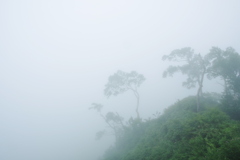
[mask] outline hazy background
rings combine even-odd
[[[179,1],[165,0],[100,0],[43,0],[39,1],[25,0],[0,0],[0,160],[96,160],[113,142],[113,136],[106,137],[99,141],[95,141],[95,132],[105,128],[105,124],[99,115],[93,111],[88,109],[93,102],[101,103],[105,106],[102,112],[117,111],[127,119],[131,116],[136,117],[134,110],[136,99],[131,92],[115,97],[105,98],[103,94],[104,86],[107,82],[109,76],[120,70],[127,72],[135,70],[145,76],[146,80],[139,89],[140,96],[140,115],[144,118],[150,117],[154,113],[163,109],[176,101],[188,95],[196,93],[196,89],[187,90],[180,85],[184,77],[179,74],[172,78],[162,79],[162,72],[170,64],[160,59],[165,54],[169,54],[172,50],[191,46],[197,53],[206,54],[212,46],[217,46],[222,49],[231,46],[240,52],[240,0],[185,0]],[[203,91],[222,91],[221,86],[215,83],[204,83]]]

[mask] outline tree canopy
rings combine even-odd
[[[188,88],[192,88],[198,86],[197,97],[197,112],[199,109],[199,98],[202,93],[202,90],[204,77],[207,72],[207,68],[209,65],[209,63],[205,57],[203,57],[199,54],[195,54],[193,49],[189,48],[191,47],[187,47],[185,48],[173,50],[169,55],[164,55],[161,59],[166,60],[178,62],[182,62],[182,65],[178,65],[174,66],[170,65],[163,73],[163,77],[171,76],[175,73],[177,72],[181,72],[182,74],[187,75],[187,79],[183,82],[183,86],[187,87]]]
[[[224,81],[224,90],[226,96],[231,96],[240,101],[240,56],[232,47],[228,47],[225,51],[217,47],[212,47],[209,52],[205,56],[201,56],[201,54],[195,54],[193,49],[187,47],[185,48],[173,50],[169,55],[164,55],[162,59],[172,61],[178,62],[183,65],[174,65],[176,66],[171,65],[163,72],[163,77],[171,76],[177,72],[181,72],[182,74],[187,75],[187,79],[183,82],[183,86],[188,88],[192,88],[198,86],[197,95],[197,112],[199,109],[199,100],[202,93],[203,83],[205,74],[210,79],[214,78],[219,77]]]
[[[207,56],[211,64],[211,66],[209,70],[209,78],[214,78],[218,77],[222,79],[224,83],[224,92],[222,102],[222,109],[231,116],[231,118],[235,119],[236,120],[240,120],[240,56],[232,47],[228,47],[225,51],[217,47],[212,47],[212,48]]]
[[[105,88],[104,92],[105,96],[109,97],[113,95],[116,96],[130,90],[131,91],[132,91],[137,99],[137,103],[136,108],[137,118],[140,118],[138,110],[139,106],[139,99],[140,97],[138,91],[138,87],[145,81],[145,77],[141,74],[140,74],[135,71],[133,71],[129,73],[124,72],[119,70],[108,78],[108,82],[105,86]]]
[[[240,96],[240,55],[231,47],[229,47],[225,50],[221,50],[220,48],[216,47],[212,47],[212,48],[207,56],[208,60],[211,62],[211,66],[209,70],[209,77],[212,78],[220,77],[224,82],[225,90],[226,94],[229,94],[230,91],[233,91],[236,96]]]

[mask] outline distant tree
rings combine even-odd
[[[91,109],[95,110],[101,114],[101,111],[103,107],[103,105],[99,103],[92,103],[92,107],[89,107],[89,109]]]
[[[92,103],[92,107],[88,108],[91,109],[96,110],[104,120],[107,123],[108,127],[112,129],[117,140],[120,136],[121,136],[122,132],[123,131],[125,127],[123,123],[123,119],[117,112],[115,113],[113,112],[109,112],[105,115],[103,115],[101,111],[103,107],[103,105],[98,103]],[[96,137],[97,141],[99,139],[106,133],[104,129],[103,131],[100,131],[96,133]]]
[[[210,78],[214,78],[218,77],[222,79],[224,83],[224,92],[222,102],[222,108],[225,112],[229,114],[231,118],[236,120],[240,120],[240,56],[233,48],[229,47],[225,50],[220,50],[222,49],[213,46],[207,56],[208,59],[211,63],[211,67],[209,67],[209,71],[208,77]]]
[[[188,88],[192,88],[198,86],[197,95],[197,113],[199,110],[199,101],[200,97],[202,94],[202,89],[203,85],[204,77],[207,72],[207,69],[209,65],[209,63],[205,57],[203,57],[199,54],[195,54],[193,49],[189,48],[191,47],[187,47],[185,48],[173,50],[169,55],[165,55],[161,58],[164,60],[168,60],[170,61],[181,62],[182,64],[183,65],[170,66],[164,71],[163,76],[164,77],[171,76],[175,73],[177,72],[181,72],[182,74],[187,75],[187,80],[183,82],[183,86],[187,87]]]
[[[140,119],[139,113],[138,108],[139,110],[139,101],[140,97],[137,88],[145,81],[145,77],[141,74],[139,74],[135,71],[128,73],[121,71],[117,71],[115,74],[110,76],[108,80],[108,82],[105,86],[105,88],[104,92],[105,96],[109,97],[113,95],[116,96],[129,90],[133,92],[137,100],[136,111],[138,120],[139,119]]]
[[[220,77],[224,82],[225,95],[226,94],[230,94],[231,90],[235,95],[239,97],[240,95],[240,56],[233,48],[229,47],[224,51],[217,47],[212,47],[212,48],[208,54],[207,57],[209,62],[210,61],[211,62],[211,66],[209,69],[209,78],[213,78]]]

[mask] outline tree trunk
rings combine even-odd
[[[133,90],[134,94],[135,95],[137,99],[136,110],[135,109],[137,116],[137,118],[140,119],[139,110],[138,112],[139,106],[139,98],[140,100],[138,92],[135,90]]]
[[[199,103],[200,99],[200,94],[202,86],[199,86],[199,88],[197,94],[197,113],[199,110],[200,103],[199,105],[200,101]]]
[[[199,87],[197,93],[197,112],[199,112],[200,104],[200,96],[202,96],[202,90],[204,77],[206,70],[205,66],[203,72],[204,73],[202,73],[200,81],[198,81],[199,85]]]

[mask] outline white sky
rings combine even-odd
[[[0,7],[0,128],[1,132],[0,155],[0,160],[78,160],[93,160],[102,155],[104,151],[112,142],[112,138],[106,137],[100,141],[94,141],[95,133],[106,126],[98,114],[88,110],[92,102],[103,103],[105,107],[103,112],[112,111],[117,111],[127,119],[131,116],[135,117],[135,99],[131,92],[115,97],[105,98],[103,94],[104,85],[107,83],[108,77],[120,69],[127,72],[134,70],[144,75],[147,79],[140,88],[140,115],[145,118],[173,103],[177,100],[191,94],[195,94],[196,90],[187,90],[181,86],[182,76],[177,74],[175,78],[162,79],[162,73],[170,63],[161,61],[161,57],[165,54],[169,54],[172,50],[186,47],[190,47],[205,55],[213,45],[224,49],[230,45],[240,53],[240,9],[240,0],[170,0],[166,1],[162,0],[123,0],[119,1],[109,0],[98,1],[94,0],[83,1],[71,0],[43,0],[39,1],[21,0],[0,0]],[[215,83],[208,83],[204,85],[204,91],[221,91],[221,87]]]

